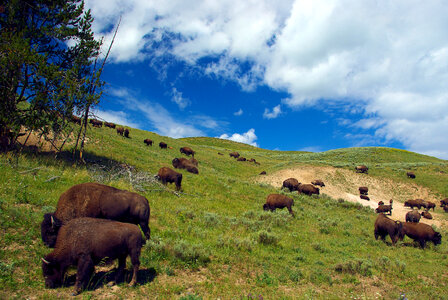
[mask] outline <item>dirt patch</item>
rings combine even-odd
[[[257,178],[257,182],[264,183],[280,188],[284,180],[288,178],[295,178],[302,183],[309,183],[317,179],[323,180],[326,186],[321,189],[321,194],[325,194],[335,199],[343,199],[347,201],[359,203],[374,209],[378,206],[378,202],[381,201],[388,205],[390,199],[394,199],[392,217],[398,220],[405,221],[405,215],[411,209],[403,206],[405,200],[418,198],[433,202],[437,204],[440,202],[435,195],[427,188],[419,186],[413,183],[398,183],[392,180],[384,178],[378,178],[344,169],[325,166],[301,166],[296,168],[280,170],[269,175]],[[422,218],[421,222],[431,225],[433,224],[439,227],[448,227],[448,222],[442,219],[439,213],[430,211],[434,219],[430,220]],[[360,199],[358,187],[365,186],[369,189],[368,197],[370,201]]]
[[[46,152],[50,152],[57,151],[63,145],[63,141],[59,139],[57,140],[53,140],[53,134],[48,134],[46,138],[42,136],[35,132],[32,132],[28,137],[28,132],[24,135],[19,137],[17,140],[22,146],[26,142],[25,146],[30,147],[34,147],[37,151]],[[65,146],[72,145],[74,144],[76,138],[74,133],[71,133],[69,137],[65,143]],[[89,142],[87,137],[85,142],[85,143]],[[24,132],[24,130],[21,131]]]

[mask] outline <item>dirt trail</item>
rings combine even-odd
[[[438,212],[429,212],[434,216],[432,220],[422,218],[420,221],[430,225],[434,224],[439,227],[448,227],[448,222],[440,217],[439,199],[427,188],[419,186],[413,183],[398,183],[389,179],[381,178],[377,178],[364,174],[356,173],[353,171],[331,167],[311,166],[301,166],[296,168],[281,170],[265,176],[261,176],[257,178],[257,182],[262,182],[280,188],[284,180],[291,177],[295,178],[302,183],[310,183],[316,179],[322,179],[326,186],[321,189],[321,194],[325,194],[335,199],[342,199],[352,202],[356,202],[375,209],[379,200],[388,205],[390,199],[394,199],[392,217],[394,219],[405,221],[405,215],[411,209],[403,206],[405,200],[419,198],[436,203]],[[369,190],[368,194],[370,201],[360,199],[358,187],[367,186]]]

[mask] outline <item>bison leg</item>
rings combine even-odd
[[[94,264],[90,256],[88,255],[83,255],[79,258],[78,263],[77,272],[75,285],[73,295],[77,295],[85,288],[91,277],[94,271]]]
[[[294,215],[294,214],[291,206],[288,206],[287,208],[289,212],[293,217]]]
[[[121,255],[118,259],[118,266],[117,273],[115,278],[115,282],[113,284],[117,283],[121,281],[123,276],[124,270],[126,266],[126,255],[122,256]]]
[[[137,282],[137,274],[139,269],[140,263],[139,258],[141,250],[141,247],[137,247],[137,246],[132,249],[130,254],[132,266],[133,266],[133,274],[131,282],[128,284],[131,286],[135,286]]]
[[[420,247],[423,249],[424,247],[425,249],[426,241],[421,239],[422,240],[419,240]]]

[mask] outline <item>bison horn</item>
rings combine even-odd
[[[42,262],[44,262],[45,264],[49,264],[51,263],[43,258],[41,258]]]

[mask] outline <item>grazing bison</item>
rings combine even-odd
[[[225,154],[218,152],[218,155],[222,155],[221,156]]]
[[[411,199],[404,202],[404,204],[405,207],[410,207],[412,208],[417,207],[419,210],[422,206],[423,208],[425,205],[424,201],[421,199],[414,199],[416,200]]]
[[[436,204],[430,201],[424,201],[425,206],[423,206],[427,209],[425,210],[430,210],[432,208],[434,212],[436,205]]]
[[[288,188],[290,192],[294,191],[298,191],[299,186],[300,184],[297,179],[293,178],[289,178],[285,180],[284,179],[282,186],[282,188]]]
[[[69,221],[61,227],[56,243],[54,251],[42,258],[42,267],[46,288],[55,288],[62,285],[66,270],[72,265],[77,266],[77,272],[73,295],[79,294],[87,285],[94,271],[94,267],[104,259],[113,260],[118,259],[118,267],[115,282],[121,280],[126,264],[126,259],[129,254],[133,268],[133,274],[132,279],[129,285],[134,286],[137,282],[137,275],[140,263],[139,259],[143,242],[140,230],[137,225],[109,220],[92,218],[78,218]]]
[[[105,122],[104,125],[109,128],[114,129],[116,128],[116,124],[108,122]]]
[[[325,185],[323,181],[318,179],[311,182],[311,183],[316,186],[325,187]]]
[[[167,167],[163,167],[159,169],[157,177],[160,179],[165,186],[167,183],[173,183],[176,185],[176,189],[179,190],[181,189],[182,174],[175,171]]]
[[[442,207],[442,208],[448,205],[448,198],[444,198],[446,199],[440,200],[440,207]]]
[[[124,128],[123,127],[119,127],[116,129],[117,133],[118,134],[122,136],[123,136],[124,132]]]
[[[403,223],[399,221],[395,221],[389,218],[384,214],[380,213],[377,218],[374,225],[374,234],[376,241],[380,237],[384,241],[386,236],[389,235],[394,246],[398,239],[403,239],[404,235],[403,230]]]
[[[370,198],[368,196],[361,194],[360,196],[360,200],[361,199],[365,200],[370,201]]]
[[[124,132],[124,137],[129,138],[129,133],[130,133],[128,129],[125,129]]]
[[[364,165],[358,165],[360,166],[356,166],[355,169],[357,173],[366,173],[367,175],[368,171],[368,167]]]
[[[448,212],[448,206],[443,206],[444,212]]]
[[[190,154],[193,158],[194,157],[195,151],[194,151],[189,147],[184,147],[180,148],[180,153],[182,153],[188,156],[190,156]]]
[[[144,142],[147,146],[151,145],[152,147],[153,141],[150,139],[145,139]]]
[[[389,205],[379,205],[375,210],[376,213],[384,213],[389,212],[390,215],[392,215],[392,211],[393,207],[392,206],[393,202],[392,198]]]
[[[420,221],[421,217],[421,215],[415,210],[411,210],[413,211],[408,212],[405,217],[406,221],[407,222],[411,222],[418,223]]]
[[[188,159],[182,158],[176,158],[172,160],[172,165],[176,168],[181,169],[185,169],[189,172],[194,174],[198,174],[198,170],[196,166],[189,161]]]
[[[167,149],[167,144],[164,142],[160,142],[159,145],[160,148],[163,149]]]
[[[299,194],[302,193],[307,195],[310,196],[313,194],[319,195],[320,194],[320,190],[311,184],[299,184],[298,191]]]
[[[259,175],[266,175],[267,174],[266,171],[262,171],[262,173],[261,171]]]
[[[407,172],[406,174],[408,178],[415,179],[416,176],[414,172]]]
[[[379,201],[378,204],[378,206],[383,205],[384,205],[384,202],[383,201]]]
[[[79,125],[81,125],[81,118],[78,117],[74,115],[71,116],[71,121]]]
[[[198,160],[193,157],[189,159],[190,162],[197,167],[198,165]]]
[[[90,123],[95,127],[102,127],[103,123],[102,121],[95,119],[90,119],[89,122]]]
[[[75,218],[84,217],[88,217],[109,219],[136,224],[140,226],[147,239],[150,239],[150,229],[148,225],[150,216],[150,207],[147,199],[139,194],[96,183],[83,183],[71,187],[61,195],[58,201],[56,210],[53,214],[48,213],[44,215],[44,219],[41,224],[41,233],[44,244],[50,247],[54,247],[60,226]]]
[[[403,230],[406,235],[415,241],[419,242],[421,248],[425,248],[426,242],[431,241],[436,245],[441,244],[441,234],[435,231],[434,231],[432,227],[426,224],[420,223],[403,223]]]
[[[230,158],[231,157],[237,158],[241,155],[237,152],[232,152],[230,153],[229,154]]]
[[[291,215],[295,215],[294,214],[292,210],[292,205],[294,205],[294,203],[293,199],[284,195],[280,194],[271,194],[267,196],[266,202],[263,206],[263,208],[266,212],[268,210],[273,211],[278,208],[278,209],[282,209],[286,207]]]
[[[427,211],[423,211],[421,214],[421,216],[427,219],[433,219],[432,215]]]
[[[237,161],[246,161],[246,158],[244,157],[239,157],[238,156]]]
[[[368,195],[368,187],[362,186],[363,187],[359,187],[360,196],[361,195]]]

